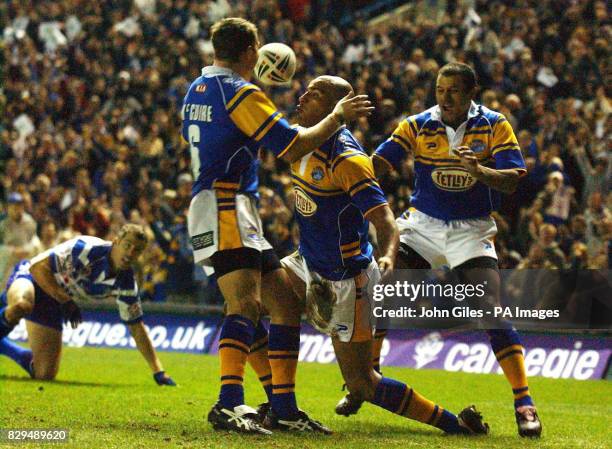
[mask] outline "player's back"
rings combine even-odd
[[[387,202],[374,177],[369,157],[347,129],[342,129],[318,149],[291,165],[292,176],[296,198],[296,218],[300,228],[300,253],[306,260],[310,268],[328,279],[338,280],[355,276],[370,263],[372,256],[372,247],[368,238],[368,222],[364,216],[371,210]]]
[[[258,186],[257,176],[258,162],[257,152],[260,145],[257,132],[260,124],[268,118],[256,113],[248,105],[259,95],[263,95],[258,87],[248,82],[229,69],[214,66],[204,67],[201,75],[191,85],[185,97],[182,111],[183,121],[182,135],[190,144],[193,174],[196,180],[192,190],[194,197],[200,190],[218,188],[228,189],[255,194]],[[275,112],[273,106],[268,108],[270,114]]]

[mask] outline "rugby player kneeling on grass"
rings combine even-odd
[[[138,349],[149,365],[157,385],[176,386],[175,382],[166,374],[153,346],[143,322],[138,290],[132,269],[147,244],[147,237],[142,227],[131,223],[123,226],[115,240],[111,242],[90,236],[81,236],[67,241],[42,253],[30,260],[21,261],[15,267],[0,298],[0,353],[10,357],[26,370],[32,378],[50,380],[55,379],[59,369],[62,345],[62,332],[63,322],[69,322],[74,329],[81,323],[81,312],[75,301],[79,299],[116,299],[121,320],[127,325]],[[26,349],[11,342],[7,336],[23,317],[25,321],[31,350]]]
[[[393,269],[399,243],[399,232],[392,212],[375,178],[371,160],[350,132],[344,126],[317,149],[291,164],[296,206],[296,215],[300,231],[299,251],[281,261],[298,296],[305,302],[307,314],[317,328],[331,336],[337,359],[350,394],[397,414],[437,427],[450,434],[488,434],[488,426],[473,406],[466,408],[457,416],[430,401],[402,382],[382,376],[373,369],[371,361],[372,337],[368,296],[380,277]],[[336,101],[352,91],[351,85],[341,77],[321,76],[312,81],[300,99],[297,110],[300,126],[311,126],[331,112]],[[380,249],[378,264],[373,259],[373,248],[368,238],[369,221],[375,226]],[[264,421],[265,427],[274,428],[283,420],[278,418],[273,404]],[[271,296],[285,296],[291,285],[279,287],[263,283],[262,290],[277,287]],[[276,356],[270,343],[270,362]]]

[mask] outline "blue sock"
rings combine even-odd
[[[5,313],[7,306],[0,308],[0,339],[5,337],[11,332],[14,327],[14,325],[9,324],[7,320],[6,321]]]
[[[300,327],[271,324],[269,332],[269,359],[272,372],[272,393],[270,402],[273,410],[280,418],[288,418],[296,414],[298,410],[295,393],[295,380],[300,346]]]
[[[32,351],[28,349],[24,348],[9,340],[8,337],[3,337],[5,338],[0,339],[0,354],[6,355],[13,360],[18,364],[31,375]]]
[[[219,354],[221,369],[221,388],[219,397],[219,401],[224,408],[232,409],[237,406],[244,404],[244,397],[243,382],[245,366],[247,359],[253,340],[255,329],[254,323],[250,320],[240,315],[234,314],[226,316],[222,327],[219,342]]]
[[[457,416],[440,407],[414,390],[403,383],[390,378],[383,377],[378,383],[372,403],[394,413],[438,428],[448,433],[456,434],[467,433],[468,431],[460,426]]]

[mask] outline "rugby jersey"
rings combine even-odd
[[[387,204],[383,193],[375,177],[370,158],[353,136],[346,128],[341,128],[319,148],[291,164],[291,171],[294,188],[296,217],[300,232],[299,252],[305,259],[309,269],[330,280],[340,280],[356,276],[371,263],[373,250],[368,238],[369,223],[366,216],[373,210]]]
[[[52,270],[56,281],[73,300],[86,299],[112,299],[116,300],[121,321],[131,324],[141,320],[143,315],[140,301],[138,295],[138,288],[133,271],[130,269],[117,272],[115,276],[111,275],[110,254],[112,242],[89,236],[80,236],[60,244],[40,254],[32,259],[32,264],[49,256]]]
[[[399,170],[402,160],[411,152],[414,156],[415,185],[411,200],[411,206],[430,216],[447,221],[485,217],[498,208],[500,203],[500,193],[473,178],[460,164],[460,159],[451,150],[460,146],[468,146],[475,154],[481,165],[497,169],[518,169],[523,173],[527,170],[515,135],[510,124],[502,114],[472,102],[468,115],[468,119],[456,130],[446,126],[441,119],[440,109],[437,105],[421,113],[402,120],[391,136],[377,148],[374,157],[378,157],[395,170]]]
[[[209,66],[202,69],[202,74],[191,85],[184,99],[182,110],[182,135],[190,145],[192,169],[195,181],[192,190],[192,196],[205,189],[228,189],[246,193],[256,194],[258,186],[258,149],[263,146],[279,157],[283,155],[297,138],[298,131],[291,127],[274,105],[258,87],[227,68]]]

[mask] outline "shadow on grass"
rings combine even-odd
[[[5,380],[9,381],[22,382],[38,383],[54,385],[59,385],[93,387],[118,388],[131,388],[137,385],[136,384],[114,383],[96,382],[92,382],[72,380],[49,380],[33,379],[29,377],[13,375],[8,375],[0,374],[0,380]]]

